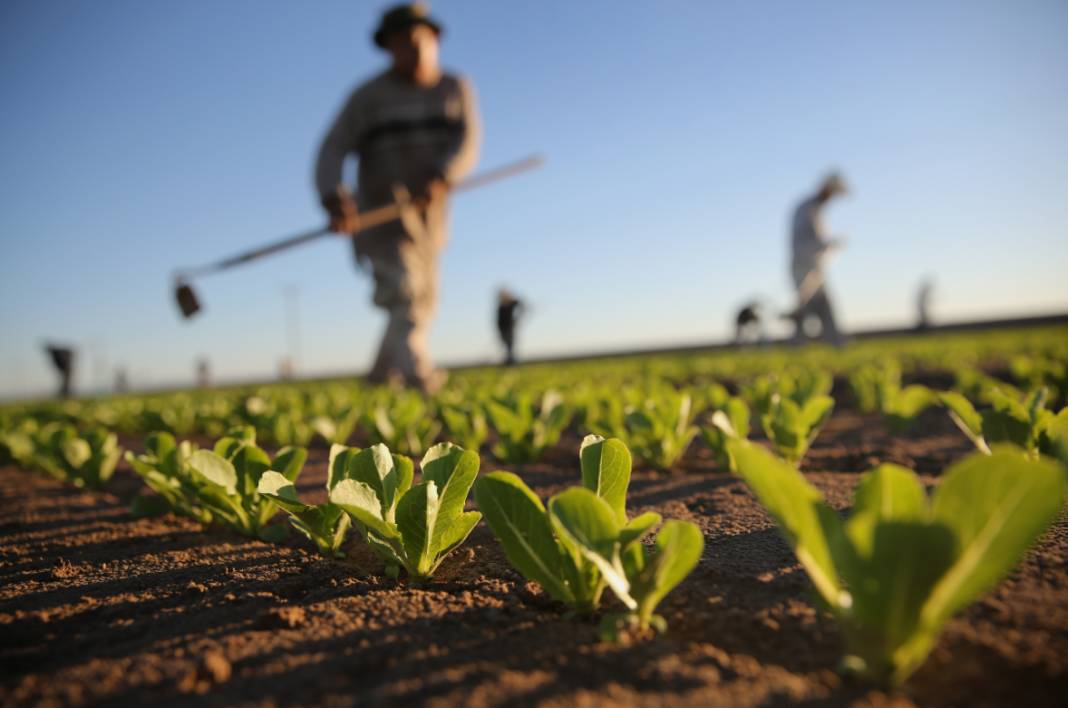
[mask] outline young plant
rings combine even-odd
[[[628,411],[625,417],[626,438],[630,446],[639,457],[664,469],[668,469],[678,461],[700,430],[693,424],[694,415],[690,395],[665,389],[650,396],[641,406]]]
[[[939,393],[939,400],[947,410],[951,418],[980,451],[989,454],[991,444],[1010,443],[1024,449],[1031,457],[1040,454],[1058,456],[1058,439],[1063,429],[1064,421],[1068,421],[1068,407],[1056,415],[1045,406],[1048,391],[1043,387],[1035,390],[1020,400],[998,389],[992,389],[987,392],[992,407],[978,411],[966,397],[953,391]]]
[[[485,413],[480,406],[471,404],[457,403],[444,403],[438,408],[449,438],[465,449],[478,452],[485,442],[488,435],[489,429]]]
[[[448,443],[441,443],[430,448],[421,460],[422,481],[413,487],[413,466],[410,458],[391,454],[386,446],[379,444],[364,450],[335,446],[328,485],[330,501],[352,516],[357,529],[385,563],[387,575],[396,578],[402,567],[415,582],[428,581],[446,556],[464,542],[482,515],[477,511],[465,512],[464,507],[480,464],[478,454]]]
[[[136,455],[131,451],[126,452],[125,459],[148,487],[157,494],[153,495],[140,494],[134,500],[131,511],[138,516],[155,516],[171,511],[191,517],[204,524],[209,524],[212,520],[211,512],[200,503],[198,496],[199,485],[187,462],[194,449],[190,442],[176,443],[175,438],[168,432],[161,431],[149,435],[145,442],[145,454]]]
[[[301,533],[314,543],[321,554],[327,557],[340,558],[344,557],[341,548],[351,523],[349,515],[338,505],[328,501],[317,505],[309,505],[300,501],[293,482],[280,473],[268,470],[261,476],[257,489],[260,495],[271,500],[289,515],[291,524]]]
[[[360,418],[360,409],[356,406],[351,406],[344,410],[336,417],[325,415],[320,415],[313,417],[310,424],[314,432],[324,439],[327,443],[344,445],[352,435]]]
[[[739,473],[779,527],[820,595],[839,621],[849,651],[842,665],[880,683],[899,684],[921,665],[933,647],[944,623],[1004,577],[1059,513],[1066,488],[1062,470],[1054,463],[1027,460],[1015,450],[995,450],[991,456],[974,455],[946,470],[930,501],[919,479],[909,470],[887,463],[864,475],[856,489],[852,513],[844,522],[797,470],[755,445],[733,440],[729,445]]]
[[[774,395],[769,404],[767,412],[761,416],[761,423],[764,431],[780,456],[793,464],[799,463],[831,414],[834,406],[834,399],[827,395],[819,395],[809,399],[803,406],[790,399]]]
[[[493,472],[477,481],[474,494],[491,530],[497,536],[510,563],[527,579],[537,583],[553,598],[585,614],[598,607],[604,588],[609,586],[629,611],[622,620],[641,629],[665,627],[662,619],[653,614],[658,602],[694,568],[703,548],[703,538],[694,525],[670,520],[662,529],[653,548],[645,549],[640,542],[661,521],[660,515],[649,512],[628,521],[625,508],[631,468],[631,455],[622,441],[592,435],[585,438],[580,451],[582,486],[569,489],[549,499],[548,510],[518,476],[507,472]],[[612,634],[620,618],[612,617],[605,620]]]
[[[376,405],[365,421],[373,441],[404,454],[417,455],[428,449],[441,431],[441,424],[420,395],[412,393],[390,397],[389,402]]]
[[[731,457],[726,443],[732,439],[747,439],[750,431],[750,410],[745,400],[739,397],[731,397],[726,400],[721,409],[714,411],[707,425],[702,426],[701,431],[702,438],[712,451],[719,466],[732,471],[736,470],[734,461]]]
[[[255,445],[255,430],[248,427],[231,430],[231,434],[218,440],[213,450],[196,450],[189,455],[187,462],[200,506],[210,511],[214,520],[222,522],[238,533],[271,541],[278,541],[286,532],[286,526],[267,526],[278,508],[270,498],[260,495],[257,491],[261,477],[269,470],[277,471],[290,482],[294,482],[301,472],[307,453],[304,448],[283,447],[273,460],[260,448]]]
[[[81,436],[71,424],[52,423],[43,426],[38,433],[31,458],[32,464],[55,478],[79,487],[100,488],[113,474],[122,452],[117,443],[117,435],[96,427]]]
[[[518,394],[505,398],[489,400],[486,405],[486,411],[499,440],[493,447],[493,455],[506,462],[523,463],[536,461],[546,449],[555,445],[563,431],[571,420],[572,414],[557,392],[549,390],[542,397],[540,405],[536,408],[529,394]]]

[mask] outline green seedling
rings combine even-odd
[[[809,399],[803,406],[790,399],[784,399],[775,394],[770,401],[767,412],[761,416],[761,423],[764,431],[780,456],[795,465],[800,462],[830,416],[834,406],[834,399],[826,395],[819,395]]]
[[[444,426],[449,438],[465,449],[477,452],[482,448],[488,436],[489,428],[486,416],[481,407],[474,404],[458,403],[456,404],[442,404],[439,409]]]
[[[642,459],[663,469],[668,469],[680,459],[700,430],[692,423],[695,417],[690,395],[669,390],[662,390],[645,400],[644,404],[627,412],[625,418],[626,438],[631,449]]]
[[[257,489],[260,495],[269,499],[289,515],[291,524],[302,534],[314,543],[321,554],[328,557],[341,558],[345,555],[341,550],[351,523],[349,515],[338,505],[328,501],[317,505],[309,505],[301,502],[293,482],[280,473],[268,470],[261,476]]]
[[[697,528],[682,522],[667,522],[652,549],[644,549],[640,541],[660,523],[660,515],[649,512],[628,521],[625,507],[631,469],[631,455],[622,441],[593,435],[585,437],[580,452],[582,487],[573,487],[551,498],[547,508],[516,474],[496,471],[480,479],[475,488],[475,498],[511,564],[527,579],[536,583],[553,598],[584,614],[598,608],[604,588],[609,587],[629,611],[622,617],[606,617],[610,635],[621,621],[644,629],[665,627],[663,620],[652,613],[661,599],[693,569],[703,548],[703,540]]]
[[[939,393],[939,399],[953,421],[981,452],[989,454],[991,446],[1001,443],[1010,443],[1025,450],[1031,456],[1042,454],[1062,457],[1066,430],[1068,426],[1068,407],[1055,414],[1045,407],[1048,391],[1042,386],[1028,394],[1020,400],[999,389],[988,390],[987,396],[992,405],[980,411],[976,409],[968,399],[959,393],[952,391]]]
[[[727,442],[733,439],[747,439],[750,431],[750,413],[748,405],[741,397],[730,397],[724,403],[721,409],[714,411],[707,425],[701,427],[702,438],[712,451],[719,466],[735,472],[735,464],[729,453]]]
[[[370,431],[373,442],[386,445],[390,449],[408,455],[418,455],[428,449],[441,431],[441,424],[432,410],[420,395],[412,392],[393,397],[389,402],[375,406],[365,419],[366,428]]]
[[[508,397],[489,400],[486,404],[486,412],[498,438],[498,442],[493,447],[493,453],[498,459],[513,463],[526,463],[538,460],[545,450],[556,444],[572,417],[572,413],[557,392],[550,390],[544,393],[539,406],[535,407],[532,397],[524,393],[515,394]]]
[[[304,448],[283,447],[273,460],[260,448],[256,446],[254,428],[236,428],[216,443],[213,450],[196,450],[189,455],[186,461],[196,492],[198,504],[212,513],[212,520],[221,522],[240,534],[278,542],[285,534],[286,526],[267,526],[278,509],[272,500],[259,494],[257,490],[262,475],[269,470],[277,471],[287,480],[294,482],[301,472],[307,453]]]
[[[412,581],[421,582],[429,580],[445,558],[464,542],[482,515],[477,511],[465,512],[464,507],[479,467],[479,455],[449,443],[441,443],[430,448],[420,463],[422,478],[420,483],[413,486],[413,463],[408,457],[392,454],[382,443],[365,450],[347,448],[334,452],[329,481],[329,501],[348,513],[368,544],[385,561],[387,574],[397,578],[402,567]]]
[[[62,481],[67,482],[79,487],[100,488],[110,479],[122,454],[115,434],[96,427],[81,436],[71,424],[51,423],[41,427],[37,434],[30,460],[31,465]],[[19,454],[26,453],[23,448]]]
[[[136,516],[155,516],[171,511],[190,517],[208,525],[212,520],[211,511],[200,503],[198,495],[199,483],[189,466],[188,461],[194,449],[190,442],[177,443],[171,433],[160,431],[147,436],[144,454],[136,455],[131,451],[126,452],[125,459],[155,495],[140,494],[134,499],[132,510]]]
[[[921,665],[935,645],[944,622],[998,583],[1058,515],[1066,487],[1063,470],[1052,462],[1027,460],[1016,450],[995,450],[992,455],[974,455],[947,469],[929,500],[919,479],[910,470],[885,464],[864,475],[857,487],[852,512],[844,522],[798,471],[761,448],[742,441],[728,442],[739,473],[774,520],[809,576],[820,598],[830,607],[842,629],[848,652],[842,667],[883,684],[900,684]]]

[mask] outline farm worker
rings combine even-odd
[[[505,350],[505,365],[515,365],[514,346],[516,325],[524,309],[525,305],[503,286],[498,292],[497,323],[498,332]]]
[[[932,295],[934,288],[934,281],[933,277],[927,277],[922,280],[917,293],[916,305],[917,309],[917,329],[924,330],[930,327],[930,306]]]
[[[359,229],[360,212],[393,202],[398,194],[409,194],[418,209],[405,218],[359,232],[353,239],[357,263],[371,270],[374,280],[374,304],[388,312],[388,321],[375,362],[367,378],[374,383],[398,380],[427,392],[438,389],[446,375],[433,367],[427,349],[428,329],[437,304],[438,257],[448,238],[448,189],[472,170],[478,158],[481,128],[474,92],[466,78],[443,72],[437,59],[442,25],[430,16],[424,3],[400,5],[386,11],[372,37],[375,44],[390,54],[391,66],[354,90],[322,142],[315,170],[315,183],[335,233],[353,233]],[[342,181],[342,166],[349,154],[358,157],[358,180],[354,198]]]
[[[835,196],[847,193],[847,187],[842,177],[836,173],[831,173],[824,180],[816,193],[802,201],[795,211],[792,224],[792,252],[791,273],[797,292],[797,307],[785,316],[794,321],[796,327],[795,340],[804,339],[804,322],[812,316],[820,320],[822,339],[838,346],[843,340],[836,324],[831,303],[826,293],[823,269],[828,254],[843,245],[843,239],[831,239],[826,235],[822,219],[822,209]]]

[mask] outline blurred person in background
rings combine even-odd
[[[841,345],[844,341],[836,323],[832,305],[825,289],[824,268],[828,255],[844,245],[844,239],[829,238],[825,230],[822,217],[823,209],[832,199],[849,191],[844,180],[838,173],[831,173],[824,179],[816,193],[802,201],[795,210],[792,223],[792,248],[791,275],[797,291],[797,307],[783,316],[795,323],[794,342],[803,341],[807,336],[804,325],[813,318],[819,321],[821,338],[830,344]]]
[[[514,365],[516,362],[514,354],[515,334],[516,326],[525,309],[523,302],[518,299],[507,289],[502,287],[498,292],[497,323],[498,332],[502,343],[505,349],[504,365]]]
[[[735,344],[742,344],[750,342],[761,343],[765,339],[761,314],[763,305],[757,300],[752,300],[741,307],[738,311],[735,318]]]
[[[398,5],[384,13],[372,40],[391,57],[389,67],[358,87],[347,100],[321,145],[315,172],[316,186],[335,233],[355,233],[359,228],[359,213],[395,201],[395,194],[410,195],[419,209],[413,216],[361,231],[353,238],[356,258],[361,267],[370,268],[374,279],[374,304],[388,313],[388,322],[376,360],[367,377],[373,383],[398,381],[431,393],[443,384],[445,373],[433,367],[427,349],[428,329],[437,304],[438,260],[448,236],[448,189],[470,172],[477,161],[480,141],[480,120],[472,87],[467,79],[441,71],[438,56],[442,25],[430,16],[424,3]],[[350,154],[358,159],[358,179],[354,197],[342,180],[343,163]]]
[[[930,315],[930,310],[932,294],[934,289],[934,277],[928,276],[921,281],[917,294],[916,304],[917,312],[917,321],[916,328],[919,330],[925,330],[929,328],[931,324]]]
[[[59,386],[57,392],[57,397],[64,399],[71,397],[73,390],[72,384],[75,358],[75,351],[72,347],[50,344],[45,344],[45,350],[59,378]]]

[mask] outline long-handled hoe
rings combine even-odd
[[[174,291],[176,302],[183,317],[189,319],[201,309],[200,302],[190,283],[192,279],[219,272],[334,234],[327,226],[294,235],[204,266],[176,271],[174,275]],[[364,230],[396,220],[419,219],[417,211],[419,204],[411,199],[406,189],[394,189],[395,202],[359,214],[359,231]],[[538,154],[478,174],[456,185],[452,191],[465,191],[475,189],[538,167],[544,162],[544,158]],[[346,237],[351,234],[339,234]]]

